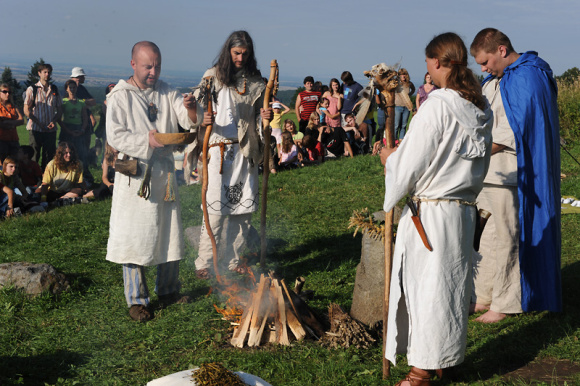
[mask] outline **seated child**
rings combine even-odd
[[[367,152],[367,141],[369,132],[367,123],[361,123],[361,126],[357,125],[355,117],[353,114],[347,114],[345,117],[345,124],[343,128],[347,136],[351,148],[355,150],[357,154],[363,154]]]
[[[325,151],[322,143],[317,140],[314,136],[308,135],[303,138],[303,147],[306,151],[305,154],[301,152],[298,153],[298,160],[302,166],[317,164],[316,165],[321,163],[324,161],[324,157]]]
[[[39,187],[42,181],[42,171],[38,163],[32,160],[34,154],[34,150],[31,146],[25,145],[20,147],[18,154],[18,170],[19,176],[28,193],[31,194]]]
[[[294,168],[297,166],[298,156],[298,150],[292,139],[292,135],[286,131],[282,135],[282,150],[280,154],[280,158],[278,164],[282,168]]]
[[[321,124],[320,123],[320,118],[319,114],[315,111],[310,115],[305,131],[304,135],[318,136],[318,128],[326,125],[325,123]]]
[[[339,127],[335,128],[327,126],[320,126],[319,128],[318,141],[322,143],[326,147],[327,153],[326,155],[330,158],[337,158],[343,156],[348,156],[353,157],[353,152],[346,135],[345,131]]]
[[[113,195],[115,171],[115,163],[119,152],[108,144],[108,142],[105,142],[105,153],[104,158],[102,164],[102,181],[98,188],[90,191],[84,195],[84,198],[89,198],[93,197],[96,199],[102,199],[110,197]]]
[[[28,194],[20,179],[16,173],[17,165],[17,161],[9,155],[4,160],[0,174],[0,217],[11,217],[20,210],[22,214],[24,205],[28,200]]]
[[[49,162],[44,173],[41,187],[37,190],[41,195],[41,202],[52,202],[62,198],[70,199],[82,196],[83,170],[82,163],[78,160],[75,147],[67,142],[62,142],[58,145],[54,159]],[[71,201],[63,201],[64,204]]]
[[[299,147],[302,145],[302,141],[304,136],[304,134],[298,131],[296,127],[296,125],[293,120],[289,119],[286,119],[284,123],[284,127],[285,131],[287,131],[291,134],[295,145]]]

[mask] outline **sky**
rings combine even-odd
[[[424,48],[436,34],[452,31],[460,35],[468,47],[477,32],[486,27],[497,27],[509,36],[515,49],[520,52],[534,50],[551,65],[555,75],[559,75],[569,68],[580,67],[578,20],[580,16],[580,2],[576,0],[515,0],[507,1],[437,0],[393,1],[297,0],[284,2],[271,0],[167,0],[163,1],[141,0],[0,0],[3,13],[0,43],[0,69],[16,61],[33,63],[40,57],[54,65],[83,67],[90,78],[91,68],[98,64],[125,68],[130,76],[130,49],[139,40],[151,40],[158,44],[162,53],[162,71],[180,71],[192,79],[192,85],[197,84],[201,73],[211,66],[223,43],[232,31],[246,29],[252,36],[260,69],[267,77],[271,59],[278,59],[281,84],[299,86],[305,76],[310,75],[326,84],[334,77],[339,78],[343,70],[349,70],[360,84],[366,82],[362,73],[378,63],[399,64],[408,70],[414,83],[421,84],[425,73]],[[482,73],[470,56],[469,63],[477,75]]]

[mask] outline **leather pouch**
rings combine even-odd
[[[141,170],[138,159],[131,158],[125,154],[122,158],[118,158],[115,163],[115,171],[116,171],[127,176],[133,177],[141,175]]]

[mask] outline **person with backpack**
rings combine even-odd
[[[35,149],[34,161],[39,163],[44,170],[49,161],[53,159],[56,152],[56,139],[57,127],[56,122],[60,120],[62,113],[62,104],[57,87],[49,82],[53,67],[49,64],[41,64],[38,68],[39,82],[27,88],[24,103],[24,113],[29,119],[27,125],[27,129],[30,133],[29,140],[31,146]],[[39,161],[42,153],[42,162]]]

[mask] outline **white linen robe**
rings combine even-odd
[[[180,203],[175,179],[173,180],[176,199],[172,202],[164,201],[169,172],[174,172],[173,145],[155,151],[160,159],[153,164],[151,178],[151,193],[148,200],[137,196],[147,164],[153,155],[153,149],[149,147],[148,131],[155,129],[161,133],[178,133],[178,122],[185,130],[198,128],[190,121],[181,93],[171,89],[163,81],[158,81],[154,89],[140,90],[121,79],[107,97],[107,139],[110,145],[121,152],[140,160],[141,176],[131,177],[116,172],[114,193],[112,201],[109,236],[106,260],[121,264],[133,264],[148,266],[180,260],[184,250]],[[149,122],[147,111],[148,102],[154,102],[158,109],[158,115],[155,122]],[[198,107],[198,117],[202,116],[203,111]]]
[[[407,353],[408,364],[423,369],[437,369],[450,367],[462,363],[465,353],[469,302],[471,290],[471,260],[476,213],[475,207],[448,201],[424,202],[420,206],[420,217],[433,251],[429,252],[423,244],[411,218],[409,207],[404,209],[399,223],[393,259],[385,356],[396,365],[396,353]],[[482,111],[449,88],[433,91],[412,121],[407,135],[398,149],[387,160],[386,165],[384,210],[389,212],[407,193],[425,199],[447,199],[474,202],[483,185],[490,159],[492,114],[489,108]]]

